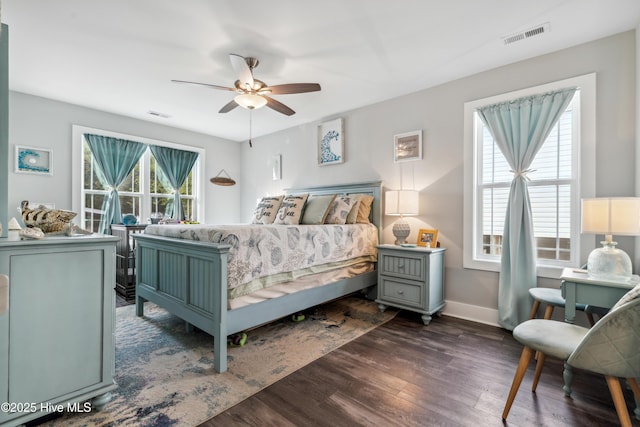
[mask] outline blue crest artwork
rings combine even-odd
[[[41,150],[24,147],[19,147],[17,155],[17,167],[18,171],[30,172],[47,173],[51,173],[50,160],[50,153],[46,150]]]
[[[336,154],[331,151],[331,144],[332,140],[339,141],[340,133],[334,130],[331,130],[324,135],[321,141],[320,150],[320,159],[321,163],[327,163],[336,162],[341,160],[341,155]]]

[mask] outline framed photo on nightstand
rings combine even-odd
[[[418,233],[417,244],[419,246],[431,248],[437,248],[437,243],[438,229],[420,229]]]

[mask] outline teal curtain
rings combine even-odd
[[[103,185],[111,190],[103,202],[102,209],[103,213],[99,226],[99,232],[105,234],[110,233],[110,225],[114,223],[122,223],[122,217],[119,198],[117,189],[134,168],[146,149],[146,145],[142,143],[99,135],[84,134],[99,171],[98,177]]]
[[[193,166],[198,158],[198,153],[161,146],[149,145],[150,149],[156,160],[158,165],[167,178],[174,192],[174,198],[172,206],[168,205],[165,214],[175,219],[184,220],[184,210],[181,202],[180,189],[186,180]]]
[[[477,113],[490,131],[497,145],[509,164],[514,175],[511,183],[503,236],[498,299],[499,325],[510,330],[528,318],[531,306],[528,289],[537,286],[536,263],[536,243],[534,237],[533,223],[527,183],[527,175],[530,165],[552,129],[568,106],[577,88],[570,88],[479,108]]]

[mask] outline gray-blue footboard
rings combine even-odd
[[[136,238],[136,314],[142,317],[145,301],[150,301],[213,336],[214,340],[214,367],[217,372],[224,372],[227,368],[227,335],[269,322],[296,312],[352,293],[377,284],[377,272],[373,271],[351,278],[233,310],[227,310],[227,256],[230,245],[209,243],[150,235],[138,234]]]

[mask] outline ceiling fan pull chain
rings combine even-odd
[[[252,147],[252,110],[249,110],[250,119],[249,134],[249,146]]]

